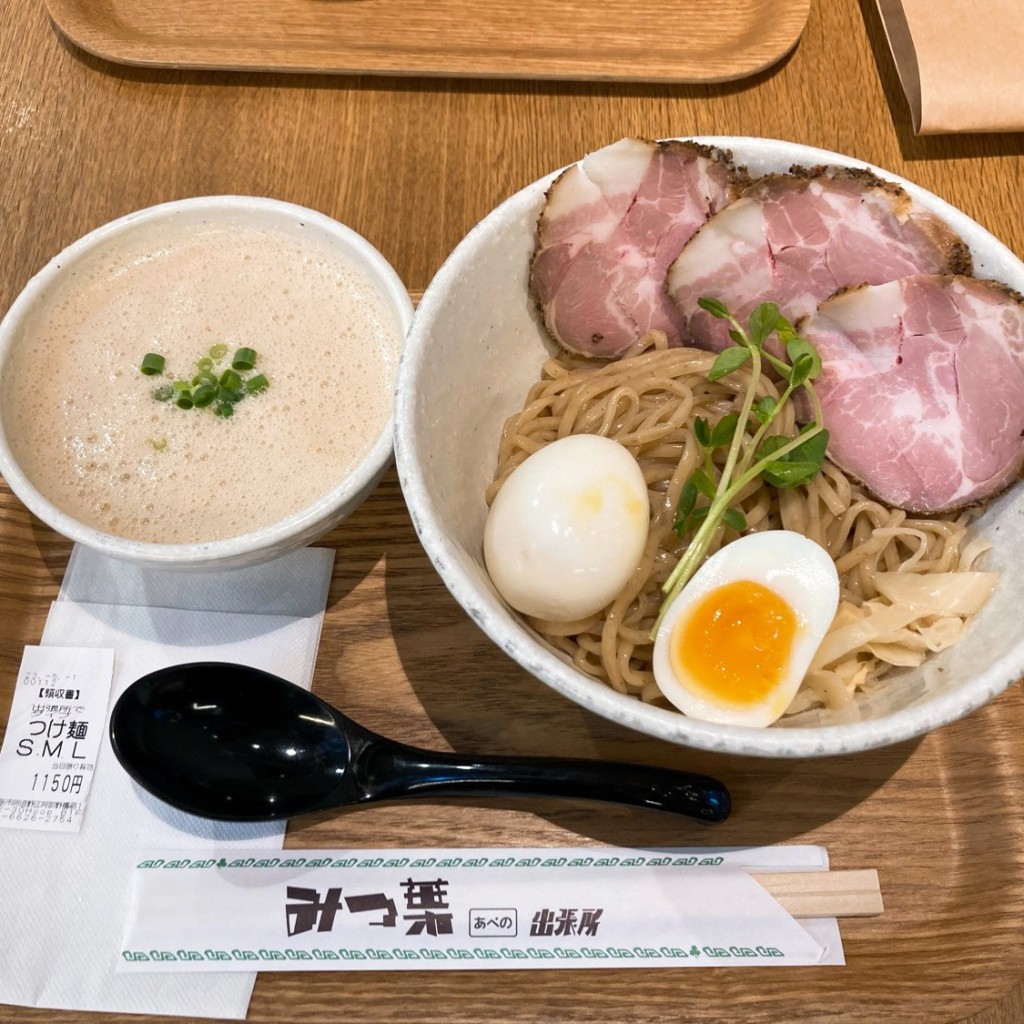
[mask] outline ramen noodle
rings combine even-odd
[[[561,354],[548,360],[520,410],[505,423],[495,476],[485,496],[489,505],[505,479],[528,456],[558,438],[580,433],[601,434],[617,440],[637,457],[651,496],[651,520],[645,551],[629,583],[604,611],[581,622],[559,623],[528,618],[528,623],[583,671],[625,694],[665,706],[653,677],[651,631],[664,596],[661,587],[686,548],[689,537],[680,538],[673,529],[681,489],[705,455],[694,436],[694,421],[700,416],[713,423],[739,408],[749,380],[749,366],[713,383],[706,378],[716,354],[689,348],[667,348],[663,335],[653,331],[616,362],[598,363]],[[974,571],[973,564],[988,544],[967,538],[971,510],[918,519],[880,503],[826,459],[821,472],[809,484],[783,491],[756,480],[742,491],[736,503],[743,513],[749,530],[794,529],[821,544],[835,561],[841,584],[841,606],[788,713],[818,706],[837,709],[851,702],[856,691],[873,688],[895,670],[919,664],[927,655],[953,644],[994,587],[995,574]],[[785,404],[772,430],[795,437],[797,430],[791,403]],[[717,533],[709,554],[738,535],[724,526]],[[762,376],[756,395],[779,395],[771,381]]]

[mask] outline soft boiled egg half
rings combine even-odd
[[[499,593],[514,609],[532,617],[559,622],[574,622],[597,614],[619,594],[638,565],[647,540],[649,524],[649,496],[643,474],[634,456],[616,441],[600,435],[580,434],[557,439],[527,457],[508,477],[494,498],[485,524],[483,548],[486,567]]]
[[[749,534],[723,547],[703,564],[665,613],[655,639],[653,666],[656,684],[666,699],[688,716],[716,723],[765,728],[785,714],[836,612],[839,599],[839,579],[833,560],[821,546],[800,534],[782,529]]]

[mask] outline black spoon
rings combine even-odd
[[[117,699],[109,728],[115,756],[139,785],[170,805],[202,817],[233,821],[271,821],[317,810],[410,796],[489,795],[524,794],[605,800],[684,814],[706,823],[722,822],[730,812],[730,796],[723,784],[710,777],[668,769],[602,761],[515,757],[461,756],[423,750],[392,741],[363,728],[308,691],[267,672],[234,664],[209,662],[178,665],[139,678]]]

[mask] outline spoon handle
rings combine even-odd
[[[389,741],[379,741],[366,747],[354,766],[368,800],[447,795],[529,795],[591,799],[650,808],[685,815],[706,823],[724,822],[731,809],[731,798],[724,784],[711,777],[676,770],[625,763],[594,760],[521,757],[462,756],[418,749]]]

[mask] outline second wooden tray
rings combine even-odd
[[[810,0],[604,0],[525,0],[513,5],[497,5],[488,0],[181,0],[171,5],[153,0],[46,0],[50,14],[60,30],[76,45],[102,58],[128,64],[217,69],[664,82],[710,82],[737,79],[771,66],[795,46],[808,18]]]

